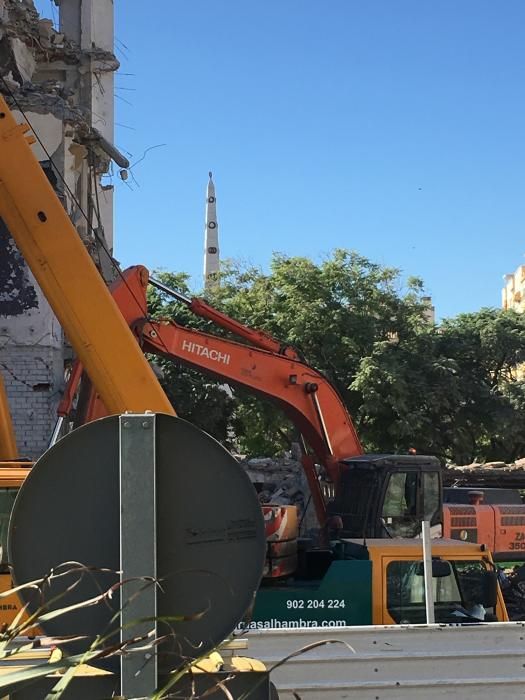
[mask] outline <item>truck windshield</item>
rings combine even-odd
[[[392,537],[416,537],[421,533],[421,520],[428,520],[433,524],[440,511],[440,483],[438,473],[431,471],[420,473],[413,470],[395,472],[390,475],[384,498],[381,521],[387,534]]]
[[[433,578],[436,622],[462,622],[462,617],[454,614],[461,608],[477,619],[484,619],[483,599],[483,576],[486,570],[482,561],[449,561],[451,575]],[[426,623],[425,604],[424,579],[422,575],[422,561],[391,561],[387,567],[387,604],[388,612],[396,623]],[[494,613],[492,609],[486,612]]]

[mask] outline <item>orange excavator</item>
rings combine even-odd
[[[138,266],[127,269],[111,288],[112,295],[145,353],[161,355],[198,369],[232,385],[240,385],[278,405],[298,428],[313,454],[304,454],[302,459],[318,521],[323,526],[335,522],[347,537],[373,537],[418,536],[422,520],[430,520],[435,527],[441,524],[441,469],[437,458],[415,455],[365,455],[350,416],[336,389],[322,374],[304,362],[292,347],[283,344],[262,331],[251,329],[215,309],[199,298],[190,299],[152,279],[144,267]],[[245,344],[185,327],[172,321],[154,321],[147,316],[146,291],[148,282],[175,297],[193,312],[242,339]],[[104,404],[94,390],[81,397],[77,425],[108,414]],[[63,417],[68,415],[83,369],[76,363],[58,413]],[[315,466],[316,462],[323,466],[336,494],[327,508]]]
[[[364,455],[352,420],[337,391],[326,377],[305,363],[295,349],[260,330],[249,328],[198,298],[190,298],[152,278],[144,267],[138,266],[127,269],[112,287],[112,294],[144,352],[166,357],[197,369],[234,385],[240,385],[276,403],[299,429],[314,454],[303,453],[302,461],[320,525],[338,522],[341,533],[348,537],[418,536],[421,519],[429,518],[434,526],[442,525],[442,536],[487,545],[500,560],[525,558],[525,505],[514,502],[483,502],[483,494],[471,493],[471,503],[442,502],[441,470],[436,458],[410,455]],[[172,321],[155,321],[148,317],[146,295],[148,283],[175,298],[193,313],[246,342],[242,343],[185,327]],[[83,397],[79,402],[77,425],[108,414],[103,403],[84,375]],[[69,414],[83,374],[81,364],[76,362],[58,411],[62,419]],[[316,461],[323,465],[327,476],[334,486],[335,499],[327,506],[315,467]],[[447,489],[449,496],[446,500],[452,499],[455,489]]]

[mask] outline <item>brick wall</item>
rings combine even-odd
[[[17,438],[17,442],[20,456],[36,459],[45,451],[56,420],[56,408],[62,394],[63,384],[63,352],[60,348],[37,346],[13,346],[7,345],[0,349],[0,367],[5,384]]]
[[[64,354],[62,332],[57,320],[3,224],[0,220],[0,326],[0,368],[5,385],[18,443],[19,456],[34,459],[40,456],[47,446],[56,418],[56,406],[63,392]]]

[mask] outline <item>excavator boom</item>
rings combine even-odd
[[[307,364],[262,350],[181,326],[173,322],[164,322],[140,320],[132,326],[145,352],[162,355],[198,369],[233,384],[250,388],[254,392],[277,403],[297,426],[318,457],[327,467],[330,477],[337,482],[339,477],[338,458],[362,455],[362,449],[349,416],[334,388],[325,378]]]
[[[190,298],[183,294],[171,289],[158,280],[150,277],[150,284],[164,293],[174,297],[189,308],[194,315],[212,321],[215,326],[220,327],[232,333],[258,348],[277,354],[283,355],[293,360],[302,361],[299,353],[292,347],[279,341],[266,332],[248,327],[216,309],[200,298],[196,297]]]
[[[144,352],[160,355],[196,368],[229,383],[245,387],[278,404],[299,428],[321,462],[326,465],[332,479],[338,480],[340,459],[363,454],[363,450],[349,414],[334,387],[322,374],[305,363],[282,354],[275,353],[185,327],[171,321],[155,321],[148,318],[146,307],[146,291],[149,273],[143,266],[135,266],[124,271],[121,278],[111,285],[111,292],[122,314],[132,329]],[[91,420],[101,415],[88,411],[86,419]],[[65,393],[71,398],[75,392],[75,388],[69,387]],[[73,373],[78,386],[79,373],[78,367]],[[66,405],[62,413],[68,413]],[[235,327],[233,321],[228,328]],[[271,339],[277,347],[278,341]]]

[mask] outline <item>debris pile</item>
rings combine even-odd
[[[525,458],[521,458],[511,463],[506,463],[502,461],[496,461],[481,463],[476,462],[466,465],[447,465],[443,472],[444,485],[457,485],[518,488],[525,489]]]
[[[294,458],[290,453],[282,457],[272,458],[265,457],[255,458],[238,457],[240,462],[257,490],[261,504],[290,505],[297,505],[299,520],[302,524],[301,532],[305,532],[317,527],[314,509],[310,499],[310,492],[302,466],[299,460]]]
[[[466,472],[473,470],[484,469],[500,469],[508,471],[525,470],[525,458],[521,458],[511,463],[506,463],[502,461],[496,461],[481,463],[474,462],[467,465],[448,465],[447,469],[454,469]]]
[[[86,107],[79,104],[79,73],[99,73],[112,72],[118,69],[119,63],[113,53],[96,47],[86,50],[55,29],[51,20],[40,17],[32,0],[0,0],[0,63],[4,84],[0,85],[0,90],[7,93],[8,103],[10,99],[9,91],[13,94],[18,104],[26,111],[52,115],[84,132],[84,138],[88,137],[92,115]]]
[[[257,458],[245,459],[241,462],[248,475],[258,490],[261,502],[266,503],[270,502],[280,505],[294,504],[299,505],[304,499],[304,494],[302,488],[302,468],[300,462],[288,457],[280,458]]]

